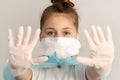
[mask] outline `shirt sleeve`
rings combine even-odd
[[[10,70],[9,63],[9,61],[7,61],[3,69],[3,76],[4,80],[15,80],[15,78],[12,74]]]

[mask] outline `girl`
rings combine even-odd
[[[111,29],[107,28],[107,37],[106,39],[100,27],[96,28],[94,26],[92,27],[93,39],[90,36],[87,31],[86,29],[85,31],[85,35],[89,45],[89,47],[92,53],[91,58],[86,58],[78,56],[80,45],[79,41],[78,40],[79,33],[78,32],[78,15],[74,8],[73,9],[74,5],[71,1],[67,0],[52,0],[50,1],[54,4],[51,6],[47,7],[44,11],[42,15],[41,20],[40,30],[38,29],[35,34],[31,40],[29,40],[31,32],[31,27],[28,27],[26,32],[24,36],[24,34],[23,27],[21,27],[20,26],[18,34],[17,39],[14,43],[12,32],[13,31],[9,30],[9,53],[10,53],[8,66],[6,67],[4,71],[7,76],[8,77],[3,77],[7,80],[52,80],[100,80],[104,80],[111,70],[111,66],[114,58],[114,47],[110,30]],[[40,47],[40,54],[44,56],[36,58],[33,59],[31,53],[39,38],[39,34],[40,36],[40,42],[41,40]],[[40,35],[40,31],[41,29],[41,33]],[[5,72],[7,71],[8,73]]]

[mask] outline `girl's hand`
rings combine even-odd
[[[27,30],[24,36],[24,31],[23,27],[20,27],[18,33],[17,38],[15,41],[13,38],[13,34],[11,28],[9,31],[9,37],[8,35],[9,43],[9,57],[10,65],[10,69],[13,75],[16,76],[21,74],[25,72],[26,70],[27,69],[31,67],[31,65],[35,65],[43,62],[49,59],[47,58],[49,57],[45,57],[43,56],[44,57],[40,57],[33,59],[32,56],[32,52],[39,38],[40,33],[40,29],[37,29],[32,39],[30,40],[31,31],[31,27],[27,27]]]
[[[81,63],[85,64],[91,67],[94,67],[95,71],[101,76],[105,75],[104,76],[108,75],[111,70],[112,63],[114,59],[114,46],[112,38],[111,32],[109,27],[107,27],[107,35],[106,39],[101,28],[100,27],[96,28],[93,26],[92,29],[92,39],[90,36],[87,30],[85,30],[85,34],[89,47],[89,48],[91,52],[91,58],[89,58],[77,57],[76,60]]]

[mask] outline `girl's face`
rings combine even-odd
[[[42,40],[42,38],[46,38],[61,37],[70,37],[77,38],[78,31],[76,30],[76,26],[74,25],[73,20],[71,17],[66,14],[62,14],[54,13],[51,17],[47,19],[42,27],[41,35],[40,36]]]

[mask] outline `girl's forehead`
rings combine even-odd
[[[44,26],[44,28],[50,28],[48,27],[58,28],[56,27],[61,28],[67,28],[65,27],[69,28],[73,28],[74,27],[75,28],[74,22],[73,22],[72,18],[69,17],[63,14],[55,14],[53,15],[46,20]]]
[[[43,31],[49,29],[61,30],[62,28],[62,30],[67,29],[72,29],[76,30],[76,26],[74,24],[73,18],[67,14],[61,13],[54,13],[46,19],[44,24],[42,28]]]

